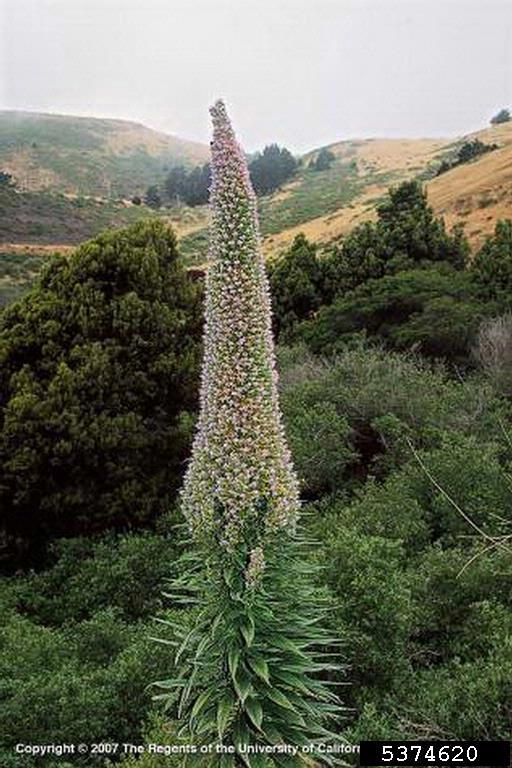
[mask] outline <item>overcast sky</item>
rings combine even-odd
[[[247,0],[0,0],[0,107],[133,119],[187,138],[207,141],[209,133],[208,106],[216,97],[224,97],[248,152],[275,140],[298,152],[345,138],[377,136],[446,136],[462,134],[480,128],[500,106],[512,106],[512,2],[506,0]]]

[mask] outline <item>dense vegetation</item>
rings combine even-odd
[[[277,189],[284,183],[292,177],[297,168],[297,162],[288,149],[279,147],[277,144],[272,144],[265,147],[263,151],[257,153],[251,160],[249,164],[249,170],[252,184],[255,192],[259,195],[267,194]]]
[[[321,171],[328,170],[332,164],[335,160],[334,154],[327,148],[322,148],[315,157],[311,159],[308,167],[313,170],[317,171]]]
[[[509,108],[502,108],[491,118],[490,122],[492,125],[496,125],[508,122],[511,120],[511,114]]]
[[[349,665],[344,734],[349,739],[506,739],[510,738],[512,659],[511,492],[512,448],[512,224],[501,221],[468,267],[466,242],[461,232],[449,233],[433,215],[421,190],[408,184],[388,196],[374,224],[364,225],[324,254],[300,236],[285,257],[272,265],[271,277],[280,347],[281,402],[295,465],[302,480],[309,532],[318,543],[309,558],[323,567],[318,582],[331,602],[332,630],[343,638],[343,660]],[[3,312],[3,353],[10,364],[1,382],[2,429],[16,438],[15,460],[2,467],[3,494],[18,487],[19,520],[30,514],[47,546],[35,569],[13,570],[0,581],[2,671],[0,675],[2,766],[32,768],[36,760],[14,758],[11,745],[19,741],[147,741],[164,742],[173,739],[145,685],[169,675],[170,648],[150,641],[160,604],[159,586],[177,557],[175,497],[195,405],[196,295],[176,266],[174,240],[161,229],[141,228],[83,245],[74,259],[56,259],[32,293]],[[148,417],[154,427],[175,429],[176,439],[166,439],[157,461],[148,460]],[[149,484],[153,509],[141,509],[142,486],[127,490],[118,474],[124,467]],[[180,764],[173,759],[146,755],[126,762],[130,768],[162,768]],[[111,418],[128,408],[133,415],[133,443],[111,426]],[[176,602],[172,618],[182,627],[188,620],[189,612]],[[104,466],[82,463],[112,446]],[[59,501],[50,480],[61,465],[62,495]],[[74,481],[93,504],[81,506],[72,493]],[[33,508],[35,482],[45,490],[45,503]],[[190,338],[190,367],[176,351]],[[164,391],[171,371],[179,383]],[[111,531],[121,519],[131,530]],[[62,758],[45,763],[51,768],[64,765]],[[50,429],[39,429],[48,413]],[[82,765],[104,764],[87,757]]]
[[[0,422],[0,458],[2,466],[0,497],[3,512],[0,530],[9,555],[21,560],[57,536],[99,532],[108,528],[127,529],[149,522],[167,509],[180,481],[181,465],[187,454],[190,426],[189,412],[195,408],[200,320],[197,291],[178,262],[174,236],[161,223],[136,224],[129,230],[105,234],[79,248],[72,259],[57,257],[43,273],[39,286],[22,300],[3,311],[0,328],[0,384],[2,408]]]
[[[166,177],[164,185],[164,189],[166,197],[170,204],[174,204],[185,203],[186,205],[193,206],[204,204],[208,202],[209,188],[211,180],[211,175],[210,164],[207,163],[202,166],[198,166],[189,171],[183,166],[177,166],[171,169]]]
[[[465,268],[469,250],[461,228],[447,234],[443,220],[435,217],[420,185],[415,182],[406,182],[391,191],[387,198],[377,208],[377,222],[367,222],[358,226],[338,244],[331,246],[323,257],[319,256],[314,246],[308,243],[303,236],[298,236],[289,253],[270,264],[270,278],[274,295],[276,329],[290,332],[300,320],[308,319],[319,306],[350,300],[351,292],[373,280],[389,277],[388,284],[397,283],[390,279],[406,271],[436,269],[440,275],[450,270],[460,272]],[[446,286],[439,286],[438,293],[446,290]],[[424,275],[419,275],[418,280],[425,280]]]
[[[268,194],[277,189],[292,177],[297,168],[297,162],[288,149],[279,147],[276,143],[265,147],[262,152],[257,152],[248,165],[252,184],[256,194],[262,195]],[[207,163],[201,166],[197,166],[190,170],[183,165],[172,167],[165,179],[164,186],[165,196],[170,204],[176,204],[183,203],[190,206],[202,205],[208,202],[211,179],[211,165]]]
[[[462,164],[466,163],[499,148],[496,143],[486,144],[478,139],[468,141],[464,142],[452,159],[444,159],[438,169],[436,175],[440,175]]]

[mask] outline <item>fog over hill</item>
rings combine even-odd
[[[199,143],[161,133],[138,123],[124,120],[12,111],[0,111],[0,168],[12,174],[21,189],[32,191],[47,189],[60,192],[113,198],[124,197],[143,192],[148,184],[161,180],[169,166],[179,163],[194,165],[208,159],[208,147]]]

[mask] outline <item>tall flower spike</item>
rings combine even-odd
[[[261,250],[256,204],[245,157],[237,142],[223,103],[219,100],[210,110],[213,122],[211,207],[212,211],[209,262],[206,285],[204,352],[199,423],[182,493],[182,507],[194,537],[203,540],[216,540],[218,545],[232,552],[243,541],[251,549],[250,580],[255,579],[255,569],[264,567],[263,553],[266,540],[281,529],[293,530],[299,511],[298,485],[286,443],[279,410],[274,351],[271,327],[270,294]]]
[[[182,507],[196,542],[175,565],[176,577],[169,582],[170,593],[197,606],[191,630],[173,626],[180,641],[171,679],[157,683],[164,692],[158,697],[176,710],[178,734],[192,743],[211,744],[216,740],[234,748],[235,753],[199,757],[200,766],[282,765],[282,758],[247,756],[249,746],[324,744],[339,740],[327,727],[339,711],[339,698],[310,672],[325,669],[331,674],[333,640],[321,626],[322,606],[313,578],[317,568],[309,562],[309,545],[296,525],[299,509],[298,486],[288,453],[280,418],[271,326],[269,291],[260,247],[255,200],[244,156],[236,141],[222,102],[212,108],[213,123],[211,200],[213,212],[209,271],[207,276],[205,341],[199,424],[182,494]],[[286,765],[333,765],[333,758],[320,752],[311,761],[300,753]]]

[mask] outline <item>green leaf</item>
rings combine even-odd
[[[217,709],[217,726],[219,739],[221,742],[225,731],[226,727],[230,720],[233,709],[234,701],[231,694],[226,694],[219,703]]]
[[[248,615],[246,620],[242,620],[240,626],[240,630],[245,641],[247,646],[250,647],[254,639],[255,629],[254,620],[252,616]]]
[[[261,730],[261,728],[263,717],[263,712],[262,707],[260,703],[257,699],[253,697],[248,697],[244,705],[245,710],[251,720],[258,730]]]
[[[266,695],[275,703],[282,707],[290,710],[295,712],[295,708],[283,692],[276,688],[273,687],[266,691]]]
[[[237,694],[243,705],[252,688],[251,683],[249,677],[243,673],[241,674],[239,673],[237,677],[233,681],[234,687]]]
[[[177,641],[165,639],[166,638],[161,638],[150,636],[149,635],[148,639],[154,642],[161,644],[176,647],[180,644]]]
[[[172,679],[160,681],[156,681],[150,684],[163,689],[173,689],[179,687],[183,687],[185,684],[185,680],[178,678]]]
[[[242,762],[250,768],[251,764],[251,761],[248,755],[239,751],[241,746],[244,746],[250,744],[252,740],[251,735],[248,729],[243,724],[239,723],[235,730],[234,735],[234,743],[237,749],[237,753]]]
[[[228,652],[228,664],[232,679],[234,680],[236,676],[237,671],[240,658],[240,650],[237,648],[231,648]]]
[[[270,684],[269,670],[268,665],[265,659],[260,656],[252,656],[249,660],[249,664],[258,677],[268,684]]]
[[[216,691],[208,688],[198,696],[192,708],[191,713],[191,717],[192,719],[198,716],[216,695]]]
[[[310,694],[310,689],[305,683],[303,679],[298,675],[285,671],[277,670],[275,674],[277,678],[292,688],[300,691],[306,694]]]

